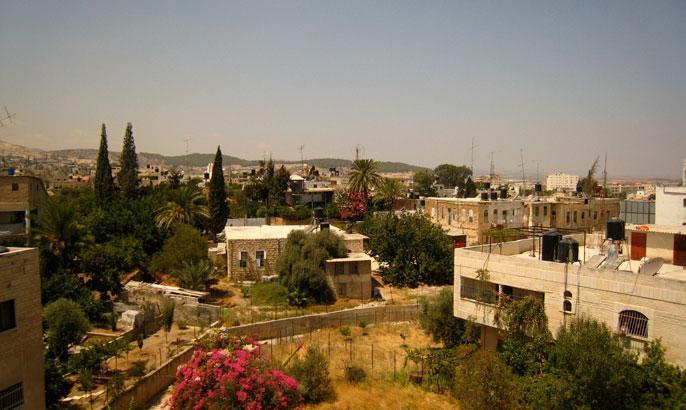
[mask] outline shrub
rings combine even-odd
[[[345,326],[339,329],[340,334],[344,337],[351,337],[352,333],[352,332],[350,328],[351,327]]]
[[[154,272],[171,272],[173,269],[181,267],[184,261],[191,263],[207,258],[208,253],[207,242],[197,230],[191,226],[183,224],[176,225],[174,234],[165,241],[161,251],[154,255],[151,262],[151,270]]]
[[[290,373],[300,384],[305,403],[317,403],[330,400],[335,397],[335,391],[332,385],[328,368],[329,363],[326,357],[317,346],[310,346],[302,359],[296,359],[290,369]]]
[[[453,392],[456,398],[461,402],[462,408],[467,410],[508,409],[521,407],[519,389],[514,377],[505,363],[501,361],[495,352],[478,350],[466,358],[456,369],[454,388]]]
[[[220,332],[212,337],[209,344],[214,344],[224,337],[228,337],[224,346],[229,348],[205,350],[201,348],[195,351],[191,359],[177,371],[175,389],[169,401],[170,410],[194,408],[200,409],[209,408],[253,409],[264,408],[278,408],[287,409],[299,406],[302,401],[296,380],[278,370],[269,368],[268,361],[261,356],[259,347],[246,338],[233,338]]]
[[[288,301],[288,290],[282,285],[275,283],[260,283],[252,286],[249,292],[253,305],[285,305]]]
[[[347,364],[344,369],[345,376],[345,380],[350,383],[355,384],[363,382],[366,378],[366,374],[365,370],[361,367],[357,365],[351,364]]]
[[[422,328],[437,342],[442,342],[446,348],[451,348],[461,343],[465,334],[465,321],[454,316],[453,293],[451,288],[444,288],[437,296],[429,298],[422,299],[420,303],[420,309],[419,322]]]
[[[78,304],[70,300],[64,299],[60,299],[47,305],[44,311],[44,319],[47,325],[47,339],[50,352],[56,357],[65,358],[70,345],[79,342],[89,329],[91,325]]]
[[[146,374],[146,370],[147,360],[139,360],[131,363],[131,365],[126,374],[130,377],[136,378],[138,379],[142,377]]]
[[[187,329],[187,321],[183,319],[178,319],[176,322],[178,329],[183,330]]]

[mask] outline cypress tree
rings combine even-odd
[[[106,125],[102,124],[100,145],[97,158],[97,163],[94,184],[96,199],[98,205],[102,205],[112,198],[114,191],[113,181],[111,167],[109,160],[108,145],[106,131]]]
[[[224,229],[229,213],[228,205],[226,201],[227,197],[223,172],[222,155],[220,147],[218,147],[214,161],[209,186],[209,195],[208,204],[210,215],[210,229],[216,234],[220,232]]]
[[[138,179],[138,168],[137,155],[135,151],[135,146],[132,129],[132,124],[128,122],[126,129],[124,138],[122,151],[120,157],[120,170],[117,176],[118,183],[123,193],[126,197],[131,197],[135,196]]]

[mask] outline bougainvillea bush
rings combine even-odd
[[[303,402],[296,380],[269,366],[268,360],[260,354],[260,346],[247,338],[238,338],[228,339],[224,336],[216,335],[204,343],[200,344],[188,363],[178,369],[174,392],[168,403],[172,410],[183,409],[244,409],[248,410],[269,409],[289,409],[297,407]],[[224,343],[225,348],[216,346]]]

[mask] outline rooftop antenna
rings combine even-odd
[[[490,154],[490,174],[489,172],[490,179],[492,182],[495,178],[495,170],[493,157],[494,151],[491,151]]]
[[[520,161],[521,159],[520,165],[522,172],[522,190],[524,196],[526,193],[526,187],[525,170],[524,165],[525,165],[523,157],[523,149],[520,148]]]
[[[604,164],[603,177],[603,198],[607,197],[606,196],[607,182],[607,152],[605,152]]]
[[[300,145],[300,149],[301,163],[301,170],[305,169],[304,168],[304,157],[303,155],[304,145]]]
[[[15,124],[14,119],[15,115],[17,114],[10,114],[6,106],[3,105],[4,110],[4,114],[0,114],[4,116],[0,118],[0,127],[4,127],[6,123],[11,124]]]
[[[536,182],[539,183],[540,183],[540,176],[539,172],[540,160],[533,160],[530,162],[534,162],[536,165]]]
[[[360,154],[363,149],[362,145],[359,144],[355,146],[355,159],[356,161],[360,159]]]
[[[479,146],[474,144],[474,139],[472,136],[471,151],[471,163],[470,168],[472,172],[472,175],[474,175],[474,150]]]
[[[190,175],[189,156],[189,143],[191,139],[189,136],[184,139],[185,143],[185,152],[186,172],[188,173],[188,177],[190,180]]]

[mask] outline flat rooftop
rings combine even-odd
[[[296,230],[302,230],[308,232],[318,231],[319,228],[312,225],[260,225],[258,226],[229,226],[225,228],[224,233],[227,240],[246,240],[269,239],[285,239],[292,232]],[[345,240],[363,240],[367,238],[365,235],[352,233],[352,235],[330,224],[329,230],[334,233],[340,236]]]
[[[325,262],[340,262],[361,261],[365,261],[372,260],[374,259],[365,253],[349,253],[347,257],[341,258],[337,258],[329,259]]]

